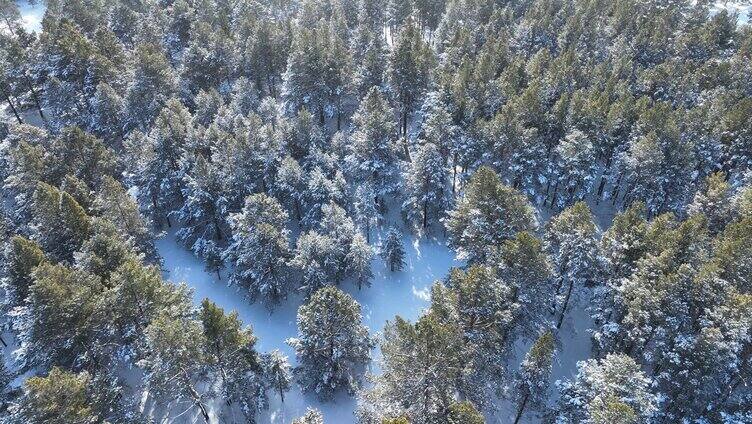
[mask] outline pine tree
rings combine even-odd
[[[201,323],[187,317],[172,317],[165,315],[160,315],[149,324],[145,331],[146,337],[145,357],[139,362],[144,370],[144,381],[149,391],[159,398],[172,401],[178,401],[187,400],[191,405],[199,410],[205,421],[209,423],[210,419],[205,399],[206,393],[199,392],[201,385],[207,378],[207,364],[203,348],[208,344],[201,327]]]
[[[124,104],[122,98],[109,83],[103,82],[98,85],[96,93],[92,101],[92,106],[94,110],[92,114],[90,129],[96,135],[106,141],[106,144],[111,147],[116,147],[122,138],[123,134],[124,110]]]
[[[364,237],[357,233],[353,238],[348,251],[346,259],[348,270],[348,274],[352,275],[356,282],[359,289],[365,286],[370,286],[373,275],[371,264],[373,257],[373,249],[368,243]]]
[[[224,256],[233,263],[235,270],[229,281],[242,287],[247,288],[252,299],[262,298],[267,307],[273,307],[287,296],[289,288],[289,272],[287,260],[290,255],[288,231],[286,227],[288,216],[277,200],[261,193],[247,197],[243,210],[239,213],[231,215],[229,220],[232,233],[232,240]]]
[[[394,125],[391,119],[392,114],[388,105],[382,94],[376,88],[372,88],[363,99],[353,118],[355,129],[352,136],[351,150],[346,159],[348,172],[357,184],[371,183],[377,196],[381,197],[395,192],[398,176],[398,164],[397,151],[394,141]]]
[[[106,294],[105,304],[117,327],[121,330],[122,343],[126,346],[130,345],[137,350],[143,349],[143,334],[147,327],[161,314],[168,314],[173,317],[178,317],[188,315],[192,308],[190,290],[184,285],[173,286],[162,279],[160,268],[153,266],[145,266],[135,258],[128,258],[113,272],[108,283],[112,287]]]
[[[387,265],[391,272],[401,271],[405,264],[405,253],[401,237],[401,233],[395,227],[390,228],[380,249],[380,255]]]
[[[501,382],[506,372],[506,364],[512,352],[510,348],[516,335],[514,330],[515,320],[519,306],[511,302],[512,289],[505,281],[501,280],[493,268],[479,265],[472,265],[465,271],[457,269],[451,271],[446,287],[440,284],[435,284],[431,293],[431,311],[443,322],[457,329],[462,337],[464,362],[463,379],[457,383],[457,389],[462,397],[482,407],[492,407],[491,400],[500,395],[504,389]]]
[[[94,202],[94,207],[98,215],[113,224],[120,235],[139,251],[151,259],[157,256],[156,250],[149,227],[149,222],[145,220],[139,211],[137,203],[121,183],[109,176],[104,176],[101,180]]]
[[[171,97],[177,93],[177,81],[173,70],[170,66],[159,47],[151,44],[137,46],[135,57],[135,68],[133,77],[128,86],[125,97],[125,103],[126,125],[128,129],[138,129],[145,132],[151,125],[153,120]]]
[[[354,219],[358,226],[362,228],[365,234],[367,243],[370,243],[370,236],[371,230],[376,224],[378,219],[379,213],[377,209],[376,196],[372,185],[366,182],[356,187],[352,202],[355,215]]]
[[[32,213],[32,222],[33,240],[37,241],[46,253],[57,260],[72,262],[73,252],[77,251],[90,234],[91,228],[91,219],[74,199],[67,193],[61,191],[50,185],[40,182],[34,194],[34,201]]]
[[[106,360],[96,337],[99,333],[106,330],[108,323],[101,305],[104,287],[98,277],[83,271],[68,268],[62,265],[55,265],[43,263],[33,271],[34,284],[31,286],[24,318],[27,324],[23,326],[18,336],[20,341],[22,362],[29,366],[50,366],[54,364],[67,367],[79,367],[96,365]]]
[[[587,205],[583,202],[578,202],[551,220],[547,225],[545,240],[547,249],[550,253],[559,277],[559,282],[556,291],[557,303],[561,303],[561,310],[557,324],[557,328],[561,327],[573,293],[577,295],[575,289],[594,284],[598,276],[601,262],[597,237],[597,229],[593,221],[592,215]],[[562,299],[560,292],[565,283],[567,288]]]
[[[528,407],[538,411],[545,406],[551,371],[554,352],[554,343],[553,334],[549,331],[539,337],[528,352],[520,366],[520,370],[516,380],[516,391],[515,395],[517,406],[517,412],[515,417],[514,424],[517,424]]]
[[[519,305],[516,311],[513,325],[523,337],[528,338],[535,337],[546,328],[550,327],[550,306],[553,300],[554,292],[554,270],[540,240],[528,232],[520,232],[512,239],[506,240],[490,260],[492,264],[496,264],[499,276],[511,288],[510,303]]]
[[[430,76],[430,69],[433,59],[431,49],[426,45],[421,36],[419,30],[412,22],[408,22],[399,34],[389,59],[388,79],[400,106],[400,132],[403,138],[407,137],[408,121],[416,102],[428,87]]]
[[[511,188],[503,185],[494,171],[486,167],[481,167],[474,173],[465,189],[465,194],[457,202],[453,210],[449,211],[446,223],[449,234],[449,245],[457,250],[460,256],[473,261],[482,261],[489,253],[490,247],[497,246],[505,240],[513,238],[517,232],[534,230],[537,226],[533,208],[522,194]]]
[[[447,419],[447,424],[485,424],[485,418],[470,401],[464,401],[462,402],[456,402],[451,405]]]
[[[184,173],[182,159],[186,152],[186,145],[193,138],[192,117],[189,111],[177,100],[169,100],[160,112],[146,137],[132,132],[131,139],[126,141],[126,149],[131,159],[130,179],[139,187],[138,197],[141,208],[160,226],[163,220],[170,226],[169,214],[175,206],[184,200],[181,191],[183,187],[182,174]]]
[[[291,367],[287,357],[278,350],[274,350],[266,354],[261,355],[261,359],[267,386],[280,396],[281,401],[284,403],[284,393],[290,390],[292,381]]]
[[[558,157],[556,183],[550,204],[556,204],[560,206],[571,204],[573,200],[580,200],[590,191],[595,177],[596,165],[595,151],[592,141],[583,133],[576,129],[571,131],[560,141],[555,150]],[[557,190],[560,186],[566,194],[557,199]]]
[[[321,28],[299,28],[296,32],[292,43],[290,55],[287,64],[287,69],[283,77],[282,96],[291,112],[296,112],[305,107],[318,117],[319,123],[323,125],[327,93],[325,77],[327,70],[325,70],[327,53],[322,42],[324,35]]]
[[[33,283],[33,278],[32,273],[34,269],[45,261],[45,255],[38,244],[20,236],[15,236],[11,238],[9,245],[5,251],[4,264],[4,273],[5,277],[2,283],[3,288],[6,294],[4,301],[6,307],[10,308],[24,304],[29,294],[29,290]]]
[[[25,384],[25,392],[20,402],[18,413],[19,421],[31,423],[74,424],[85,424],[98,421],[102,419],[94,409],[88,389],[91,379],[90,373],[84,372],[77,374],[67,372],[55,366],[45,377],[35,376],[28,379]]]
[[[357,388],[365,366],[369,363],[373,343],[366,327],[362,324],[360,306],[354,299],[337,288],[329,286],[319,289],[308,302],[299,308],[297,321],[299,333],[297,338],[288,339],[287,343],[295,349],[299,364],[294,371],[297,380],[304,391],[315,393],[319,398],[328,399],[341,389],[353,391]]]
[[[725,173],[719,172],[710,175],[707,179],[706,184],[706,189],[696,193],[692,203],[688,206],[687,210],[690,215],[699,214],[703,214],[708,220],[708,228],[713,236],[714,235],[721,232],[726,224],[731,221],[732,211],[731,188],[725,177]]]
[[[403,204],[403,209],[409,221],[414,223],[416,227],[426,229],[429,224],[429,215],[433,217],[432,220],[439,221],[443,215],[450,202],[450,196],[448,192],[448,177],[444,165],[444,161],[437,147],[431,143],[424,143],[417,152],[404,178],[407,196]]]
[[[211,257],[213,250],[212,248],[207,249],[209,243],[215,243],[223,241],[227,234],[226,223],[224,218],[227,214],[227,208],[226,199],[221,196],[222,188],[217,169],[200,154],[196,159],[195,163],[190,172],[184,176],[184,187],[182,191],[185,202],[182,207],[176,214],[183,226],[176,233],[177,240],[182,243],[196,254],[205,259],[201,254],[208,253]]]
[[[406,415],[410,423],[422,424],[446,422],[463,369],[462,342],[460,333],[449,324],[442,323],[434,314],[429,313],[420,317],[414,325],[398,316],[392,321],[386,323],[381,344],[383,361],[381,374],[375,377],[375,385],[363,395],[366,402],[367,409],[358,412],[362,422],[379,422],[385,418],[392,418]]]
[[[206,342],[205,353],[212,373],[216,375],[220,385],[219,391],[224,400],[230,405],[237,403],[249,419],[253,419],[257,413],[266,408],[267,400],[264,391],[264,378],[262,374],[261,358],[254,348],[257,338],[252,332],[250,328],[243,328],[237,312],[225,313],[223,309],[207,299],[202,301],[199,317],[203,326],[203,333]]]
[[[650,423],[656,410],[657,397],[649,391],[651,380],[645,376],[633,359],[623,354],[612,354],[599,361],[592,359],[578,363],[578,373],[575,380],[562,383],[560,387],[562,394],[556,410],[557,423],[603,423],[602,419],[617,409],[622,412],[621,417],[634,417],[633,423]]]

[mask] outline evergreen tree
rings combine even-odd
[[[249,420],[253,420],[257,413],[266,408],[267,400],[264,391],[264,380],[262,369],[261,359],[254,346],[257,338],[252,332],[250,328],[243,328],[237,312],[225,313],[223,309],[207,299],[202,301],[199,317],[203,326],[203,333],[206,342],[205,355],[212,373],[216,375],[220,385],[219,391],[224,400],[230,405],[237,403]]]
[[[121,183],[109,176],[104,176],[101,181],[94,202],[94,208],[99,216],[114,225],[120,235],[139,251],[151,259],[156,257],[156,251],[149,227],[149,222],[144,219],[140,213],[136,202]]]
[[[378,198],[395,192],[397,188],[398,168],[397,150],[394,141],[394,124],[390,118],[392,114],[388,105],[382,94],[373,87],[363,99],[353,118],[355,129],[352,136],[351,150],[345,160],[350,174],[357,184],[371,183]]]
[[[371,230],[376,224],[378,219],[379,213],[377,209],[376,196],[372,185],[366,182],[357,186],[355,190],[354,197],[352,202],[355,216],[354,217],[355,222],[362,228],[365,234],[367,243],[370,243],[370,236]]]
[[[170,227],[169,214],[175,206],[184,200],[182,192],[183,184],[182,177],[184,172],[182,159],[186,151],[187,143],[193,138],[192,117],[189,112],[178,100],[169,100],[160,112],[146,137],[133,133],[131,139],[126,141],[126,148],[132,159],[130,179],[139,187],[138,196],[140,205],[159,226],[164,219]]]
[[[547,224],[545,241],[559,276],[559,281],[556,292],[557,304],[561,303],[561,310],[557,324],[557,328],[561,327],[570,301],[573,294],[582,287],[594,284],[598,276],[601,262],[597,236],[597,230],[588,206],[583,202],[579,202],[555,217]],[[566,282],[566,294],[559,293]]]
[[[281,401],[284,403],[284,393],[290,390],[292,381],[291,367],[287,357],[278,350],[274,350],[269,353],[262,355],[261,359],[267,386],[280,396]]]
[[[352,275],[356,282],[359,289],[365,286],[370,286],[373,275],[371,264],[373,257],[373,249],[368,243],[364,237],[357,233],[353,238],[348,251],[346,259],[348,270],[348,274]]]
[[[77,251],[90,234],[91,228],[91,219],[77,202],[67,193],[61,191],[50,185],[40,182],[34,194],[34,201],[32,213],[32,223],[33,239],[38,242],[46,253],[57,260],[72,262],[73,252]]]
[[[401,233],[395,227],[390,228],[380,249],[380,255],[389,268],[391,272],[401,271],[405,264],[405,253],[401,237]]]
[[[144,369],[144,381],[149,391],[160,398],[172,401],[186,401],[200,411],[207,424],[211,421],[206,403],[207,393],[200,392],[201,383],[207,379],[208,366],[203,349],[207,342],[201,327],[201,323],[185,316],[181,317],[172,317],[165,315],[160,315],[149,324],[145,331],[146,337],[146,350],[144,359],[139,362]]]
[[[464,362],[461,337],[458,331],[449,324],[442,323],[433,313],[421,316],[414,325],[398,316],[391,322],[387,322],[381,343],[383,373],[375,377],[375,386],[363,395],[368,407],[358,410],[360,422],[380,422],[381,419],[398,417],[406,415],[410,423],[446,423],[462,371]]]
[[[92,378],[86,371],[76,374],[67,372],[55,366],[46,377],[35,376],[28,379],[25,384],[25,392],[19,405],[18,416],[19,420],[30,423],[75,424],[85,424],[102,420],[92,404],[88,388]]]
[[[420,31],[412,22],[408,22],[399,34],[389,59],[388,79],[393,90],[400,108],[400,129],[402,137],[407,137],[408,121],[417,101],[427,88],[430,80],[430,74],[433,58],[431,49],[425,43],[420,35]]]
[[[730,220],[731,222],[732,211],[731,190],[730,185],[726,181],[725,174],[719,172],[710,175],[707,179],[705,190],[697,192],[692,202],[688,207],[688,211],[689,215],[702,214],[708,219],[708,228],[713,235],[719,233]]]
[[[527,232],[519,232],[513,239],[504,241],[501,247],[491,258],[490,263],[495,264],[500,278],[511,287],[510,302],[518,305],[512,326],[517,328],[524,338],[533,338],[550,325],[550,307],[554,294],[554,270],[540,240]]]
[[[200,257],[207,259],[203,254],[208,254],[211,259],[214,249],[208,246],[223,241],[227,233],[226,225],[224,217],[227,216],[227,208],[226,199],[221,196],[222,188],[216,168],[203,157],[199,155],[190,173],[184,176],[185,186],[182,191],[185,202],[180,210],[176,213],[178,218],[183,225],[176,233],[176,238]]]
[[[304,391],[314,393],[322,399],[327,399],[343,388],[351,392],[357,388],[365,366],[369,363],[373,343],[366,327],[362,325],[360,306],[353,298],[334,287],[324,287],[313,294],[309,301],[299,308],[297,321],[299,332],[298,337],[287,341],[295,350],[300,365],[294,369],[294,375]]]
[[[287,296],[289,288],[287,259],[290,255],[287,225],[288,215],[274,198],[261,194],[248,196],[241,212],[231,215],[229,220],[232,233],[232,240],[225,253],[225,257],[231,261],[235,268],[229,281],[247,289],[252,299],[261,298],[268,307],[273,307]]]
[[[524,196],[515,190],[502,184],[498,176],[490,168],[482,167],[475,172],[465,189],[465,194],[457,202],[453,210],[449,211],[446,225],[449,232],[449,245],[457,250],[460,256],[467,258],[471,261],[481,261],[488,255],[490,247],[497,246],[505,240],[513,238],[517,232],[534,230],[538,225],[532,207]]]
[[[403,204],[403,209],[409,221],[415,223],[416,227],[426,229],[429,224],[429,215],[433,216],[435,220],[439,221],[450,202],[450,197],[448,191],[448,180],[443,160],[436,146],[431,143],[425,143],[414,157],[404,178],[406,187],[407,197]]]
[[[555,150],[558,157],[556,184],[550,204],[556,204],[560,206],[571,204],[573,200],[580,200],[590,191],[595,177],[596,163],[595,153],[593,144],[585,134],[575,129],[567,134],[559,143]],[[557,189],[561,186],[567,195],[563,195],[557,201]]]
[[[514,422],[517,424],[528,407],[538,411],[545,406],[551,371],[554,352],[554,343],[553,334],[549,331],[539,337],[528,352],[520,366],[520,370],[517,377],[515,399],[516,397],[517,411]]]
[[[177,93],[177,84],[174,72],[167,61],[159,47],[151,44],[137,46],[136,50],[133,79],[129,82],[124,101],[125,101],[126,127],[130,129],[138,129],[145,132],[151,125],[153,120],[171,97]]]
[[[614,414],[615,410],[622,412],[622,417],[634,417],[633,423],[646,423],[651,421],[657,405],[657,398],[650,391],[650,379],[646,377],[632,358],[621,354],[609,355],[599,361],[593,359],[578,363],[578,372],[576,380],[565,382],[559,386],[562,394],[555,413],[557,422],[568,423],[602,423],[603,418]]]
[[[29,290],[33,283],[33,278],[32,274],[35,268],[45,261],[45,255],[38,244],[20,236],[13,236],[5,251],[4,264],[4,273],[5,277],[2,283],[6,298],[4,300],[5,306],[10,308],[24,304],[29,294]]]
[[[56,365],[74,368],[102,364],[107,359],[99,335],[109,332],[108,321],[101,306],[104,287],[98,277],[83,271],[68,268],[62,265],[55,265],[43,263],[33,271],[34,282],[30,289],[29,295],[23,318],[26,323],[18,334],[20,345],[20,356],[24,365],[42,367]]]

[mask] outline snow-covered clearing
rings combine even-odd
[[[454,255],[443,242],[433,238],[422,238],[417,241],[406,235],[404,241],[407,253],[405,270],[391,273],[378,256],[373,262],[374,277],[371,287],[365,287],[360,290],[353,284],[345,283],[341,288],[349,293],[361,304],[364,323],[374,335],[383,328],[386,321],[398,315],[414,321],[428,305],[430,288],[433,282],[444,277],[450,268],[463,264],[454,259]],[[261,303],[251,303],[234,287],[227,287],[225,272],[220,282],[215,275],[205,271],[202,263],[187,250],[177,243],[172,232],[156,242],[164,263],[165,277],[174,282],[186,282],[193,290],[194,300],[197,305],[206,297],[229,311],[235,310],[246,325],[250,325],[259,339],[257,346],[260,351],[281,350],[295,363],[294,351],[285,344],[285,340],[297,334],[296,319],[297,309],[303,299],[299,296],[293,297],[270,313]],[[294,418],[303,414],[308,406],[319,408],[323,413],[327,423],[336,424],[354,422],[355,399],[343,394],[327,403],[320,403],[315,398],[304,395],[295,386],[282,405],[277,397],[272,396],[270,409],[262,418],[261,423],[288,423]],[[378,234],[372,242],[378,244]]]

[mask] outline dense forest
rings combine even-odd
[[[94,424],[277,422],[268,410],[272,399],[283,403],[293,387],[327,404],[347,396],[358,401],[349,422],[363,424],[419,424],[546,423],[557,424],[752,424],[752,28],[737,15],[706,0],[48,0],[39,31],[28,31],[15,1],[0,0],[0,178],[2,182],[0,305],[3,355],[0,365],[0,423]],[[443,239],[462,264],[432,285],[428,307],[414,320],[396,316],[377,330],[365,326],[363,306],[347,292],[369,289],[377,271],[395,275],[406,267],[407,237]],[[262,351],[251,324],[209,297],[197,306],[188,285],[167,280],[156,240],[169,232],[222,282],[272,314],[298,295],[304,299],[297,311],[297,334],[287,335],[294,359],[277,350]],[[589,334],[589,354],[565,380],[552,379],[552,366],[570,339],[564,324],[573,321]],[[313,407],[294,424],[323,424],[326,417]]]

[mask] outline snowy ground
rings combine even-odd
[[[41,23],[45,9],[44,0],[37,0],[36,3],[32,5],[28,0],[18,0],[16,3],[18,4],[21,15],[24,28],[29,31],[41,32]]]
[[[408,236],[404,238],[407,254],[405,271],[390,273],[380,258],[375,259],[373,263],[374,278],[371,287],[358,290],[353,284],[343,284],[342,289],[349,293],[361,304],[364,323],[374,335],[381,330],[386,322],[398,314],[407,319],[415,320],[429,304],[429,290],[433,282],[444,277],[450,268],[462,264],[454,259],[454,254],[440,241],[432,238],[415,240]],[[202,263],[175,241],[174,234],[171,233],[156,242],[158,249],[163,258],[166,278],[174,282],[186,282],[194,291],[194,300],[197,305],[206,297],[228,310],[235,310],[246,325],[250,325],[259,339],[257,346],[260,351],[279,349],[289,356],[294,364],[294,351],[285,344],[285,340],[296,335],[296,313],[302,299],[295,296],[271,313],[260,303],[251,304],[236,288],[226,286],[226,274],[220,282],[216,276],[205,271]],[[272,407],[262,418],[261,423],[288,423],[294,418],[303,414],[308,406],[320,408],[328,424],[349,423],[353,421],[354,399],[345,395],[324,404],[304,395],[295,387],[285,398],[284,406],[280,404],[279,399],[272,397]]]

